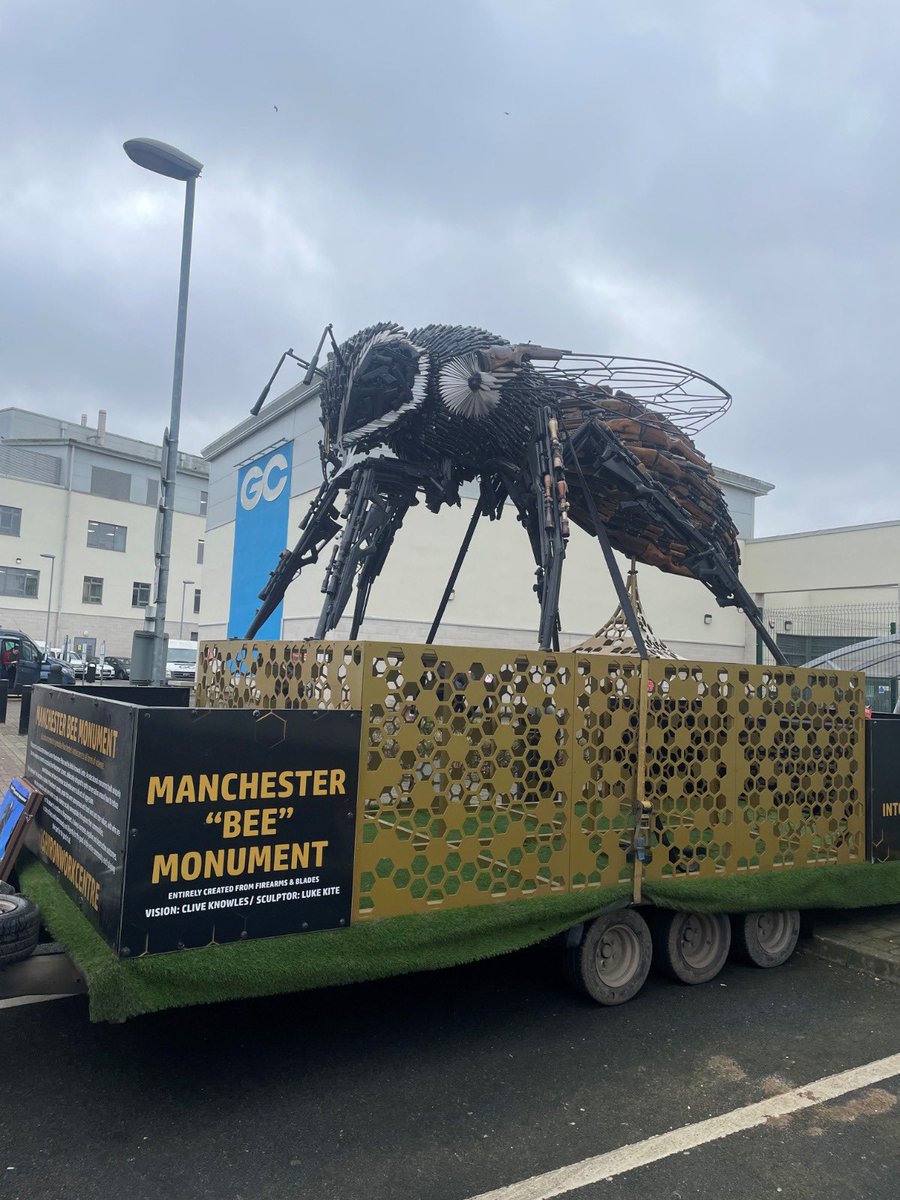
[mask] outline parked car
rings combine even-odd
[[[8,680],[10,693],[20,692],[23,686],[32,685],[40,681],[42,655],[35,643],[20,630],[0,629],[0,678]]]
[[[130,678],[131,659],[129,658],[108,655],[104,661],[113,668],[113,678],[125,680]]]
[[[115,678],[115,668],[110,664],[108,659],[101,660],[95,656],[87,657],[86,663],[86,667],[92,666],[96,666],[96,677],[100,679],[111,679]]]
[[[62,656],[64,660],[72,669],[77,677],[81,678],[85,675],[86,664],[85,659],[73,651],[69,651]]]
[[[40,666],[40,682],[50,682],[50,672],[59,667],[59,681],[62,686],[74,686],[76,677],[73,669],[60,658],[51,654],[44,654]]]

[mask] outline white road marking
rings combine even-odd
[[[603,1181],[656,1161],[764,1124],[769,1120],[809,1108],[900,1074],[900,1053],[821,1079],[782,1094],[600,1155],[478,1195],[470,1200],[544,1200]]]
[[[3,999],[0,999],[0,1009],[14,1007],[24,1005],[40,1003],[67,998],[74,994],[64,993],[62,994],[21,996]]]

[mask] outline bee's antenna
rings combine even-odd
[[[336,356],[341,366],[344,365],[343,359],[332,332],[332,325],[328,323],[325,327],[321,336],[315,352],[309,363],[306,373],[303,380],[304,385],[308,386],[312,383],[314,376],[318,369],[317,363],[327,335],[330,339]]]

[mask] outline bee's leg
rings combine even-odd
[[[558,607],[559,588],[556,589],[556,606],[553,602],[552,574],[548,551],[547,539],[542,526],[542,508],[532,502],[521,503],[517,502],[519,519],[528,534],[536,565],[534,591],[537,596],[540,608],[538,640],[540,649],[557,649],[559,624]],[[541,485],[539,475],[535,490]],[[552,581],[548,590],[548,579]]]
[[[326,596],[315,633],[316,638],[324,638],[340,621],[355,585],[358,591],[350,636],[355,638],[363,618],[373,583],[383,566],[394,536],[411,504],[415,502],[415,480],[380,473],[374,465],[358,469],[351,483],[344,511],[347,521],[328,568],[322,589]]]
[[[636,648],[641,659],[646,659],[648,654],[643,632],[617,561],[605,526],[598,513],[594,497],[586,480],[577,453],[569,442],[568,446],[570,458],[574,463],[581,486],[582,496],[587,508],[624,616]]]
[[[370,507],[363,529],[358,556],[360,567],[356,585],[356,601],[349,637],[354,640],[357,636],[363,619],[374,582],[382,570],[395,535],[415,498],[413,494],[395,494],[377,497]]]
[[[328,564],[321,589],[325,596],[315,634],[315,639],[322,639],[335,626],[341,615],[352,587],[354,573],[350,565],[352,557],[352,543],[358,536],[371,494],[371,469],[361,468],[353,473],[344,507],[340,515],[346,522]]]
[[[477,524],[484,511],[484,496],[478,500],[471,517],[459,551],[448,579],[437,610],[426,640],[427,645],[433,644],[447,605],[453,593],[457,579],[472,540]]]
[[[303,566],[316,562],[322,549],[340,530],[334,502],[338,493],[338,485],[334,482],[325,482],[321,487],[300,527],[303,534],[293,550],[282,552],[277,563],[259,596],[262,602],[245,636],[252,639],[272,613],[277,609],[289,585],[299,574]]]
[[[560,444],[557,415],[553,409],[546,407],[540,410],[528,457],[530,501],[524,514],[520,504],[520,515],[529,533],[538,568],[536,588],[540,604],[539,647],[543,650],[559,650],[559,599],[566,548],[569,533],[567,488]]]

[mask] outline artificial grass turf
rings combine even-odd
[[[41,908],[43,921],[55,939],[64,945],[87,979],[92,1021],[120,1021],[139,1014],[179,1006],[298,991],[456,965],[516,950],[555,935],[631,893],[628,883],[578,894],[556,895],[472,908],[396,917],[387,920],[358,923],[343,929],[242,942],[119,961],[45,867],[32,858],[19,867],[20,886]]]
[[[806,868],[785,868],[764,872],[703,879],[681,877],[645,883],[643,892],[644,898],[658,907],[703,912],[747,912],[771,909],[810,909],[874,907],[900,903],[900,860],[873,864],[867,862]]]
[[[578,892],[358,923],[345,929],[264,939],[119,961],[45,867],[29,855],[19,866],[20,887],[41,907],[43,919],[54,938],[65,946],[87,979],[92,1021],[121,1021],[137,1015],[180,1006],[298,991],[456,965],[513,951],[555,935],[631,895],[630,883]],[[710,879],[682,878],[644,883],[644,899],[661,907],[709,912],[734,912],[776,908],[850,908],[900,903],[900,862],[807,868]]]

